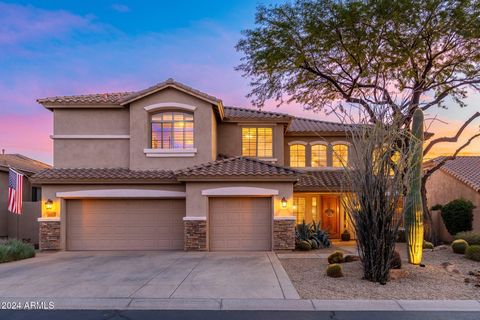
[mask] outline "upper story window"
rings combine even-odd
[[[251,128],[243,127],[242,130],[242,155],[244,156],[264,158],[269,158],[273,156],[273,145],[272,128]]]
[[[293,144],[291,145],[290,146],[290,166],[293,167],[305,167],[306,165],[306,149],[305,145],[299,144]]]
[[[194,147],[194,122],[192,113],[168,111],[170,112],[164,112],[156,113],[151,116],[151,145],[152,149],[188,149]]]
[[[315,144],[311,146],[311,166],[314,167],[326,167],[327,165],[327,145],[321,144]]]
[[[348,166],[349,149],[348,145],[344,144],[334,144],[332,148],[332,166],[335,167],[341,167]]]

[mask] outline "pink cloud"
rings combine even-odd
[[[28,41],[41,39],[47,37],[58,37],[75,29],[86,28],[92,28],[91,23],[89,19],[75,15],[63,10],[49,11],[33,7],[14,4],[0,3],[0,44],[13,44]]]
[[[53,117],[49,111],[45,111],[41,114],[37,115],[21,115],[2,116],[0,119],[0,149],[5,149],[5,153],[20,153],[38,160],[43,161],[48,163],[52,163],[52,142],[49,137],[53,130]]]

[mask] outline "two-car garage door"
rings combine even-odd
[[[134,200],[130,199],[100,200],[67,200],[67,250],[182,250],[184,241],[183,217],[185,216],[185,200],[172,199],[164,200]]]

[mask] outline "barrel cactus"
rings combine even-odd
[[[424,234],[423,217],[423,211],[421,191],[422,168],[423,156],[424,126],[424,117],[422,109],[418,109],[413,113],[412,128],[412,139],[410,139],[409,151],[411,158],[411,168],[412,172],[410,182],[410,187],[405,200],[405,206],[404,219],[407,238],[407,246],[409,263],[416,265],[420,264],[422,259]]]

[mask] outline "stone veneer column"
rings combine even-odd
[[[207,251],[207,224],[206,217],[184,217],[184,251]]]
[[[60,250],[61,246],[61,226],[60,219],[56,218],[38,218],[39,226],[39,248],[41,251],[50,250]]]
[[[273,250],[295,250],[295,233],[296,219],[292,215],[287,217],[275,217],[273,224]]]

